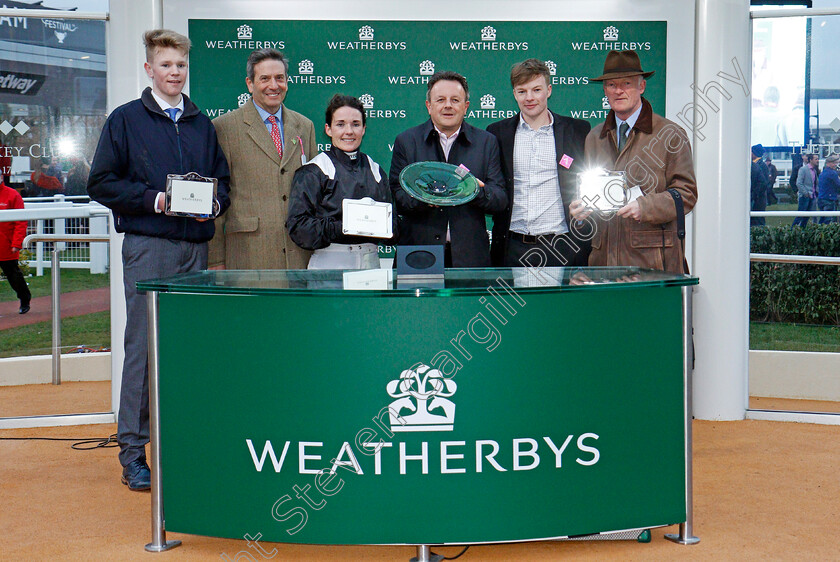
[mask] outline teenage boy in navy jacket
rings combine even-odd
[[[207,243],[214,235],[214,220],[169,216],[164,213],[166,175],[192,172],[218,179],[217,203],[220,214],[229,206],[229,169],[210,120],[182,93],[187,77],[190,39],[170,30],[151,30],[144,34],[147,61],[144,66],[153,86],[144,90],[140,98],[115,109],[104,125],[86,187],[91,198],[112,209],[116,231],[125,233],[122,251],[127,318],[124,344],[125,350],[118,422],[119,459],[123,467],[122,482],[132,490],[150,489],[150,471],[145,459],[145,444],[149,442],[149,407],[147,351],[147,310],[144,295],[137,292],[136,281],[207,269]]]

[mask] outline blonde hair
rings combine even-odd
[[[162,29],[146,31],[143,35],[143,40],[146,52],[146,61],[151,63],[157,50],[163,48],[173,48],[181,51],[184,55],[188,54],[191,48],[191,42],[189,38],[172,30]]]

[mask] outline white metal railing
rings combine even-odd
[[[52,379],[53,385],[59,385],[61,381],[60,368],[61,326],[60,305],[61,285],[60,274],[61,268],[58,257],[60,250],[55,242],[71,242],[84,240],[89,243],[98,242],[109,242],[110,238],[107,234],[101,235],[86,234],[72,235],[65,235],[33,234],[25,237],[23,244],[24,248],[29,246],[32,242],[47,241],[53,241],[51,272],[52,298]]]
[[[87,196],[69,197],[60,194],[52,197],[24,199],[25,208],[21,210],[4,210],[0,215],[0,222],[26,220],[28,223],[27,234],[77,235],[88,234],[98,236],[107,236],[109,210],[96,202],[76,203],[72,200],[88,200]],[[87,269],[92,273],[107,273],[109,256],[107,248],[100,245],[90,245],[88,241],[63,242],[58,241],[49,243],[41,241],[36,244],[34,257],[27,262],[35,271],[36,275],[40,276],[44,274],[44,269],[52,267],[51,253],[54,246],[59,249],[60,267]]]
[[[840,265],[840,257],[772,254],[749,253],[749,258],[751,262],[789,263],[797,264],[830,265]],[[752,217],[840,217],[840,211],[799,211],[791,210],[789,211],[751,211],[748,215]]]

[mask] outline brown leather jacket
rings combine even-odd
[[[596,216],[598,230],[592,241],[592,250],[589,260],[589,266],[633,266],[663,270],[676,273],[686,272],[683,243],[677,237],[676,209],[672,196],[666,191],[673,187],[681,194],[686,214],[692,210],[697,200],[697,188],[689,142],[685,131],[674,123],[652,112],[651,104],[642,98],[642,110],[621,153],[617,152],[615,115],[611,110],[605,122],[595,127],[588,135],[585,142],[585,156],[588,167],[601,167],[608,170],[625,171],[628,186],[639,185],[645,195],[638,199],[641,211],[641,222],[630,218]]]

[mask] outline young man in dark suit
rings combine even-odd
[[[586,265],[589,251],[588,228],[578,232],[578,224],[570,224],[569,203],[576,198],[576,179],[582,165],[585,138],[591,127],[588,122],[561,116],[549,110],[547,103],[551,95],[550,70],[541,60],[529,59],[513,66],[511,72],[511,84],[520,112],[516,116],[493,123],[487,128],[499,141],[503,174],[509,203],[503,211],[495,214],[491,252],[494,266],[537,267],[575,265]]]

